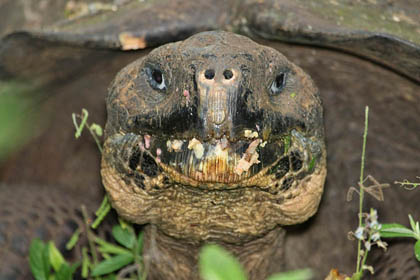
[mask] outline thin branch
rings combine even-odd
[[[368,128],[368,116],[369,108],[370,107],[366,106],[365,111],[365,124],[363,138],[363,142],[361,159],[360,180],[358,184],[363,185],[364,178],[365,158],[366,144],[367,140]],[[361,189],[360,187],[359,206],[359,227],[362,227],[362,217],[361,213],[363,213],[363,207],[364,191],[363,186]],[[358,248],[357,265],[356,272],[360,272],[361,257],[361,253],[360,255],[362,245],[362,241],[360,239],[358,242]]]
[[[124,277],[129,274],[134,273],[140,269],[138,267],[139,265],[135,263],[136,264],[134,264],[127,266],[120,270],[118,274],[117,275],[117,280],[124,280]]]
[[[398,184],[402,187],[403,187],[407,190],[413,190],[419,186],[420,186],[420,182],[411,182],[406,179],[401,182],[402,181],[395,181],[394,184]],[[418,177],[417,175],[416,178],[420,179],[419,175]]]
[[[85,205],[82,205],[81,208],[84,221],[85,229],[88,241],[89,248],[92,256],[92,260],[94,265],[96,266],[98,263],[98,259],[96,249],[94,242],[95,235],[93,233],[90,229],[89,226],[89,222],[87,212]],[[100,279],[97,277],[95,277],[95,279]]]

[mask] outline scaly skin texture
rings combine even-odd
[[[194,244],[185,240],[176,239],[168,236],[157,229],[156,226],[146,226],[144,236],[146,241],[144,249],[144,256],[146,264],[146,268],[150,273],[152,279],[198,279],[198,270],[197,266],[198,256],[201,244]],[[237,244],[218,242],[232,253],[233,253],[247,270],[249,279],[266,279],[273,271],[277,271],[283,267],[284,263],[284,258],[283,239],[285,232],[282,228],[277,227],[262,237],[243,244]]]
[[[205,242],[217,242],[237,255],[252,279],[262,279],[268,274],[270,261],[281,262],[282,240],[285,231],[277,226],[302,223],[316,212],[321,198],[326,172],[326,163],[321,102],[317,90],[309,76],[275,50],[258,44],[245,37],[225,32],[207,32],[198,34],[184,41],[159,47],[144,58],[130,64],[119,73],[112,84],[107,99],[108,116],[101,173],[112,204],[120,216],[135,223],[150,224],[156,229],[156,235],[150,234],[151,228],[147,229],[146,243],[153,242],[166,245],[148,246],[145,251],[146,266],[153,267],[149,272],[150,279],[197,279],[196,262],[198,248]]]

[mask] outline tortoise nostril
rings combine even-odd
[[[212,69],[207,69],[204,74],[205,78],[209,80],[213,79],[215,75],[215,71]]]
[[[231,70],[226,70],[223,72],[223,76],[226,77],[224,78],[228,80],[232,78],[233,76],[233,74]]]

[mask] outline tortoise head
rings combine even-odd
[[[197,34],[184,41],[165,45],[154,50],[147,56],[136,61],[124,68],[113,81],[106,100],[108,116],[102,166],[103,182],[113,205],[122,217],[139,224],[153,223],[170,236],[195,240],[220,240],[228,242],[242,242],[262,235],[278,225],[287,225],[303,222],[316,212],[322,193],[326,172],[326,158],[323,132],[322,105],[316,88],[309,76],[274,49],[260,45],[243,36],[220,31]]]

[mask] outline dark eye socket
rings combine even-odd
[[[162,84],[163,80],[163,75],[161,71],[159,70],[153,70],[152,73],[152,77],[154,81],[158,84]]]
[[[166,89],[166,85],[164,75],[162,71],[158,69],[146,68],[146,72],[148,77],[149,84],[150,84],[152,88],[159,90],[164,90]]]
[[[272,83],[271,87],[270,88],[272,94],[277,94],[281,92],[284,88],[286,84],[286,82],[287,74],[283,72],[283,73],[278,74]]]

